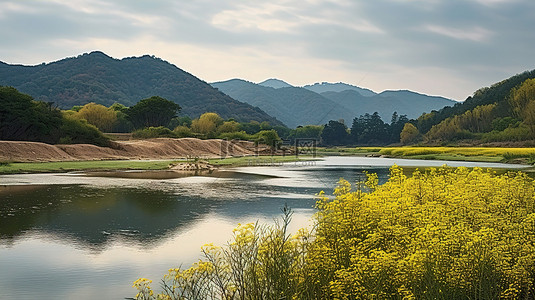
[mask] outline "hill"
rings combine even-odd
[[[438,111],[433,111],[418,118],[416,124],[423,141],[430,144],[458,143],[469,144],[502,143],[521,143],[526,146],[532,146],[535,139],[535,70],[516,75],[492,85],[478,90],[463,103],[459,103],[452,107],[445,108]]]
[[[438,124],[447,119],[457,115],[461,115],[476,108],[476,107],[496,103],[498,108],[495,111],[495,117],[506,117],[511,115],[510,108],[507,99],[511,91],[514,87],[518,86],[528,79],[535,78],[535,70],[530,71],[526,71],[494,84],[489,87],[484,87],[474,92],[472,96],[468,97],[464,102],[459,102],[450,107],[445,107],[429,114],[422,118],[419,119],[419,128],[422,133],[427,131],[433,126]]]
[[[303,87],[307,89],[317,93],[332,92],[340,92],[348,90],[353,90],[359,92],[363,96],[369,97],[378,94],[372,91],[372,90],[355,86],[340,82],[338,83],[333,83],[323,82],[321,83],[316,83],[312,85],[307,85]]]
[[[177,103],[182,107],[181,114],[194,118],[208,111],[215,112],[224,118],[234,118],[239,121],[267,121],[273,125],[281,125],[280,121],[268,115],[259,108],[237,101],[213,88],[207,83],[163,60],[152,56],[132,57],[121,59],[115,59],[97,51],[49,63],[34,66],[12,65],[5,63],[0,63],[0,85],[12,86],[38,100],[54,103],[61,108],[70,108],[75,105],[83,105],[90,102],[94,102],[108,106],[116,102],[130,106],[143,99],[153,96],[159,96]]]
[[[227,81],[212,83],[214,87],[236,99],[247,103],[251,105],[260,107],[264,111],[280,120],[292,129],[300,125],[316,124],[314,125],[324,124],[331,120],[344,119],[349,122],[354,116],[343,107],[339,105],[335,102],[315,93],[303,88],[296,87],[272,88],[239,79],[233,79]]]
[[[273,79],[268,79],[262,82],[258,83],[258,85],[275,88],[275,89],[287,87],[293,87],[293,86],[281,80],[272,78]]]
[[[393,112],[397,112],[399,116],[404,114],[411,118],[416,118],[423,113],[442,108],[447,105],[454,105],[455,101],[440,97],[434,97],[407,91],[386,91],[380,94],[375,94],[369,97],[364,96],[358,91],[354,89],[347,89],[339,92],[329,91],[319,94],[306,88],[294,87],[277,88],[267,87],[238,79],[213,83],[211,84],[218,89],[236,99],[259,107],[266,112],[280,120],[292,128],[299,125],[324,125],[330,120],[344,119],[349,128],[353,119],[367,113],[371,114],[377,111],[384,121],[389,122]],[[335,86],[341,88],[344,84],[339,84]]]
[[[408,118],[417,118],[424,112],[428,112],[448,106],[452,105],[457,102],[445,98],[425,95],[409,91],[386,91],[376,95],[369,97],[362,96],[358,91],[352,90],[347,90],[340,92],[325,92],[320,95],[332,100],[357,114],[372,113],[377,111],[384,121],[389,122],[393,112],[397,112],[400,115],[407,115]]]

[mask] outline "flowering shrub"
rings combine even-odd
[[[295,237],[288,236],[286,229],[291,214],[286,212],[283,222],[273,227],[261,227],[251,224],[240,226],[234,231],[234,240],[223,248],[208,245],[202,248],[206,259],[185,270],[171,269],[164,280],[164,291],[156,297],[160,299],[333,299],[399,299],[492,299],[496,298],[533,299],[535,294],[535,184],[526,174],[519,172],[497,176],[493,172],[476,169],[442,167],[424,172],[415,171],[411,177],[406,177],[398,166],[393,166],[389,181],[379,187],[376,175],[369,175],[368,180],[354,186],[342,179],[335,191],[335,199],[329,199],[321,193],[317,208],[315,232],[311,233],[301,230]],[[137,284],[139,299],[153,299],[149,285]]]

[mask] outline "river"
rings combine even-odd
[[[153,278],[153,286],[157,288],[160,280],[170,267],[186,267],[200,258],[200,246],[210,242],[221,245],[230,239],[233,229],[239,223],[257,222],[268,223],[281,216],[281,209],[286,203],[294,212],[290,230],[310,225],[315,203],[314,195],[322,190],[330,195],[341,176],[351,182],[364,179],[363,171],[376,172],[383,183],[387,179],[389,167],[394,164],[407,167],[454,166],[518,169],[527,166],[504,164],[354,157],[327,157],[319,161],[269,165],[269,160],[260,161],[263,166],[233,168],[206,176],[179,177],[163,172],[144,172],[37,174],[0,175],[0,299],[122,299],[136,295],[131,283],[139,277]]]

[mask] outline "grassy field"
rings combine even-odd
[[[381,147],[357,147],[353,148],[319,148],[318,153],[322,155],[332,154],[343,155],[384,155],[390,157],[401,157],[417,159],[442,160],[474,161],[493,162],[519,162],[533,164],[535,161],[535,148],[507,148],[475,147]]]
[[[0,174],[29,173],[40,173],[61,172],[65,172],[81,170],[158,170],[167,169],[170,163],[175,162],[170,160],[154,161],[111,160],[109,161],[78,161],[56,162],[43,162],[21,163],[4,163],[0,164]]]
[[[107,161],[78,161],[56,162],[11,163],[7,162],[0,163],[0,174],[33,173],[43,173],[62,172],[92,170],[163,170],[167,169],[171,163],[186,162],[186,160],[111,160]],[[296,161],[307,161],[313,159],[310,157],[280,156],[263,156],[261,157],[237,157],[221,159],[207,159],[208,163],[218,166],[251,166],[268,165]]]

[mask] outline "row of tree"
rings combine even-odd
[[[107,145],[107,140],[101,132],[132,132],[135,137],[143,138],[164,137],[177,137],[217,138],[249,140],[278,146],[283,140],[292,145],[296,139],[314,139],[327,146],[336,145],[380,145],[399,142],[404,125],[409,121],[406,116],[393,114],[390,124],[385,123],[377,113],[363,115],[354,119],[350,130],[342,121],[331,121],[323,126],[312,125],[300,126],[294,130],[283,126],[273,126],[266,122],[238,122],[233,119],[225,120],[216,113],[208,112],[195,119],[185,116],[178,117],[181,108],[178,104],[157,96],[141,100],[130,108],[116,102],[109,107],[94,103],[74,107],[70,110],[62,111],[54,107],[52,103],[37,101],[11,87],[1,87],[0,124],[0,139],[9,140],[27,140],[51,143],[89,143]]]
[[[397,112],[393,113],[390,124],[384,122],[376,111],[371,115],[367,113],[357,118],[354,118],[350,129],[345,125],[343,121],[330,120],[324,127],[321,133],[321,144],[326,145],[383,145],[395,143],[399,143],[401,134],[405,125],[410,120],[404,115],[398,116]]]

